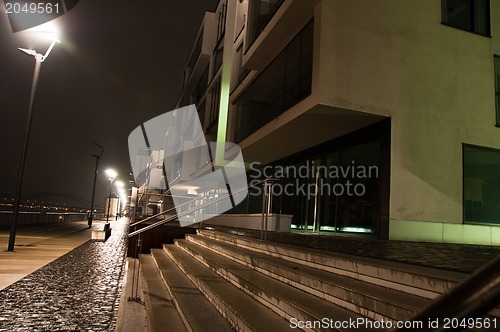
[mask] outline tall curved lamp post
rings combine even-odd
[[[19,215],[20,201],[25,166],[28,148],[31,127],[34,99],[40,72],[41,64],[46,60],[55,44],[61,42],[55,37],[44,55],[37,53],[36,50],[19,48],[19,50],[35,58],[35,66],[31,89],[28,116],[26,129],[21,156],[20,166],[19,166],[13,213],[8,246],[8,251],[10,252],[14,251],[16,231],[16,227]]]
[[[110,206],[111,200],[111,196],[113,183],[117,175],[117,173],[115,170],[111,169],[107,169],[105,172],[108,177],[108,180],[110,180],[110,186],[108,200],[107,214],[106,223],[109,223]]]
[[[89,229],[92,225],[93,219],[94,204],[95,196],[96,183],[98,174],[99,161],[102,156],[105,148],[97,143],[94,142],[92,143],[101,149],[99,156],[98,154],[92,154],[92,156],[96,158],[95,171],[94,175],[93,188],[91,201],[90,214],[88,217],[88,225]]]

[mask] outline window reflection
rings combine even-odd
[[[472,223],[493,224],[500,224],[500,150],[489,149],[475,146],[464,145],[463,152],[464,163],[463,178],[464,222]]]

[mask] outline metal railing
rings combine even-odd
[[[264,191],[262,197],[262,210],[261,233],[261,241],[267,240],[268,220],[272,205],[272,186],[273,184],[272,180],[267,180],[267,178],[264,182]]]
[[[265,180],[258,181],[238,190],[214,199],[212,199],[205,203],[192,208],[159,221],[132,232],[127,236],[130,238],[138,235],[162,225],[193,213],[199,210],[217,203],[233,196],[251,188],[256,187],[264,183],[266,184],[264,188],[268,188],[269,179],[263,179]],[[263,197],[267,197],[266,212],[263,206],[263,212],[262,227],[265,227],[267,232],[267,222],[270,209],[271,199],[270,190],[265,189]],[[177,209],[175,207],[138,221],[131,224],[130,227],[133,227],[145,222],[159,217],[165,215]],[[194,203],[200,199],[196,198],[192,200],[179,205],[177,208],[187,206]],[[263,228],[261,232],[264,232]],[[265,194],[267,191],[268,195]]]
[[[394,331],[406,331],[415,330],[415,326],[419,326],[419,331],[461,331],[467,329],[473,329],[482,327],[492,331],[498,329],[493,324],[497,325],[499,319],[495,318],[483,317],[500,304],[500,257],[497,258],[483,266],[475,272],[468,278],[459,284],[448,293],[442,295],[417,315],[407,324],[408,328],[401,328]]]
[[[65,221],[81,221],[86,219],[87,213],[83,212],[57,212],[49,211],[51,212],[31,211],[20,211],[18,223],[21,225],[26,225],[45,224],[58,222]],[[13,211],[0,211],[0,227],[7,226],[11,225]]]
[[[476,271],[468,278],[459,284],[448,293],[442,295],[434,301],[426,308],[406,323],[404,327],[393,331],[415,331],[415,326],[419,326],[418,331],[461,331],[467,329],[477,328],[480,322],[484,328],[487,321],[492,327],[493,321],[498,324],[498,319],[485,317],[490,311],[500,304],[500,256]],[[272,179],[264,179],[230,194],[222,196],[190,209],[130,233],[129,238],[136,236],[169,222],[226,199],[245,190],[264,184],[262,201],[261,241],[267,240],[268,219],[272,208]],[[173,211],[175,207],[165,211],[131,224],[131,226],[135,226]],[[194,203],[198,198],[178,206],[180,207]],[[140,236],[139,235],[138,245],[140,249]]]

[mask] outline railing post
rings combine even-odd
[[[218,203],[222,200],[226,199],[230,196],[223,196],[209,201],[193,208],[169,217],[163,220],[154,223],[138,230],[135,230],[129,233],[129,238],[130,238],[154,228],[176,219],[180,217],[199,210],[207,206]],[[264,226],[265,216],[270,214],[272,203],[272,197],[266,197],[264,192],[262,205],[263,206],[262,217],[261,235],[261,239],[264,239]],[[191,201],[182,204],[178,206],[162,212],[158,214],[145,218],[140,221],[130,224],[130,228],[133,229],[140,223],[151,220],[152,218],[160,216],[187,204],[191,204],[193,202]],[[266,189],[271,193],[272,188],[272,184],[270,179],[266,179],[258,182],[259,183],[240,189],[235,192],[233,191],[231,195],[247,190],[251,187],[259,186],[268,181],[269,181],[268,188],[264,187],[266,193]],[[267,226],[267,220],[266,223]]]
[[[266,206],[267,202],[266,196],[267,192],[267,180],[263,183],[262,202],[262,209],[261,228],[261,236],[260,240],[263,241],[264,239],[265,219],[265,214],[267,210]]]
[[[266,241],[267,239],[268,220],[271,209],[272,201],[272,181],[266,180],[263,187],[264,189],[262,197],[262,210],[261,233],[261,241]]]

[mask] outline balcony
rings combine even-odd
[[[247,34],[246,49],[243,58],[243,65],[247,68],[260,71],[278,54],[305,25],[309,21],[313,18],[315,7],[321,0],[285,0],[267,1],[253,0],[249,6],[249,16],[247,22]],[[263,9],[263,3],[267,4]]]
[[[191,94],[204,74],[207,67],[210,61],[211,56],[215,47],[217,36],[217,26],[215,16],[215,14],[211,12],[206,12],[195,41],[189,55],[184,69],[183,86],[183,90],[179,100],[183,100],[185,96]]]

